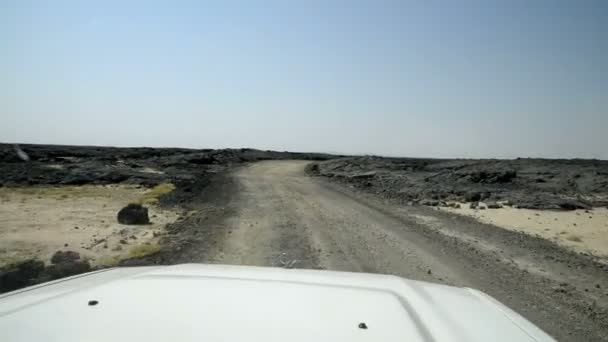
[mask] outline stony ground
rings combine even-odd
[[[585,209],[608,205],[608,161],[592,160],[555,160],[522,158],[514,160],[463,160],[363,157],[348,157],[335,159],[318,164],[313,171],[321,175],[356,186],[367,192],[398,200],[404,204],[421,204],[433,206],[444,206],[451,201],[469,202],[480,201],[505,201],[516,207],[532,209]]]

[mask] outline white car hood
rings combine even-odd
[[[465,341],[554,341],[549,336],[519,315],[490,297],[478,291],[403,279],[395,276],[356,273],[235,266],[187,264],[174,266],[119,268],[98,271],[32,287],[0,296],[0,340],[5,341],[228,341]],[[89,301],[98,301],[96,305],[89,305]],[[367,329],[360,328],[362,322]]]

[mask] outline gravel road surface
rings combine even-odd
[[[547,241],[530,237],[429,208],[396,206],[356,192],[318,177],[310,177],[305,174],[306,161],[268,161],[251,164],[237,169],[233,175],[237,190],[227,205],[230,209],[222,224],[222,234],[199,261],[232,264],[324,269],[393,274],[413,279],[480,289],[508,305],[561,341],[603,341],[608,335],[606,316],[608,279],[605,266],[585,257],[565,251]]]

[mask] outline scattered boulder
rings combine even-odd
[[[437,200],[429,199],[425,199],[420,202],[421,205],[429,206],[433,206],[434,207],[439,205],[441,203]]]
[[[202,165],[207,165],[212,164],[217,161],[214,157],[206,154],[199,154],[201,155],[196,155],[189,158],[187,158],[187,162],[191,164]]]
[[[499,204],[495,202],[490,202],[486,203],[488,209],[497,209],[502,208],[502,205]]]
[[[469,176],[470,181],[474,183],[484,183],[488,184],[501,183],[508,183],[518,176],[517,175],[516,171],[512,170],[506,170],[504,171],[494,172],[484,171],[472,172]]]
[[[62,262],[52,265],[48,266],[45,271],[46,275],[49,280],[58,279],[91,271],[91,266],[87,260],[79,260],[75,261],[70,261]]]
[[[374,171],[369,171],[371,172],[366,172],[354,174],[349,177],[349,178],[356,179],[370,179],[375,177],[376,176],[376,172]]]
[[[87,260],[82,260],[79,253],[72,251],[58,251],[52,256],[51,261],[52,265],[48,266],[37,280],[38,282],[43,281],[47,281],[61,278],[87,272],[91,271],[91,266]]]
[[[148,213],[148,209],[139,204],[129,204],[118,212],[117,219],[119,223],[129,225],[137,225],[146,224],[150,223]]]
[[[568,293],[567,288],[560,286],[554,286],[550,288],[555,292],[564,293]]]
[[[579,201],[571,200],[564,200],[559,203],[558,204],[561,209],[567,210],[586,209],[590,209],[590,206],[586,204]]]
[[[72,262],[80,259],[80,254],[76,252],[72,251],[58,251],[52,256],[51,261],[52,264],[56,264],[66,262]]]
[[[33,284],[33,282],[44,271],[45,267],[44,262],[36,259],[32,259],[11,265],[0,271],[0,292],[5,292],[15,290]]]
[[[500,183],[506,183],[510,182],[517,177],[517,175],[516,171],[512,170],[505,170],[507,171],[499,172],[495,177],[495,182]]]
[[[318,163],[311,163],[306,166],[305,171],[310,174],[314,175],[318,175],[320,171]]]
[[[468,202],[477,202],[481,200],[481,193],[477,192],[470,192],[465,195],[465,200]]]

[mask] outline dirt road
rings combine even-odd
[[[583,341],[602,341],[608,336],[606,322],[606,289],[608,283],[605,270],[597,265],[589,267],[589,261],[555,247],[548,242],[476,222],[463,217],[421,207],[398,207],[356,194],[320,178],[306,176],[304,171],[307,161],[269,161],[252,164],[239,169],[234,174],[238,190],[229,204],[233,209],[223,223],[223,236],[206,254],[205,262],[302,268],[312,268],[394,274],[413,279],[476,288],[488,293],[510,306],[560,340]]]
[[[461,279],[442,260],[417,245],[415,238],[408,231],[403,229],[403,223],[397,219],[381,213],[330,188],[328,184],[303,174],[306,162],[298,161],[266,162],[254,164],[239,171],[236,176],[242,185],[237,214],[227,222],[232,231],[214,260],[224,263],[269,266],[281,266],[398,274],[409,278],[429,280],[438,278],[456,281]]]

